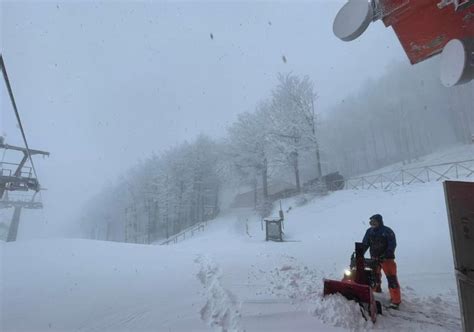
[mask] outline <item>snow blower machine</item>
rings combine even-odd
[[[373,289],[375,288],[377,279],[376,272],[380,262],[376,260],[364,258],[365,249],[363,243],[355,242],[355,251],[351,257],[350,268],[345,271],[342,281],[334,280],[324,279],[324,296],[338,293],[350,300],[356,301],[361,307],[361,312],[365,319],[368,320],[367,312],[371,320],[375,323],[377,314],[382,314],[382,306],[380,302],[375,300]]]

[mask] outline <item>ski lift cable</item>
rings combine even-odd
[[[1,69],[8,92],[17,120],[23,139],[26,149],[28,157],[32,166],[33,171],[36,179],[38,180],[38,178],[36,170],[31,156],[30,151],[24,130],[22,124],[15,100],[6,69],[4,61],[2,54],[0,54],[0,65]]]

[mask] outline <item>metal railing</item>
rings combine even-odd
[[[400,170],[346,179],[344,189],[387,189],[418,183],[426,183],[430,182],[474,177],[474,159],[462,161],[444,163],[420,167],[403,169]]]
[[[175,244],[187,238],[191,238],[195,233],[204,231],[205,227],[206,227],[208,222],[206,221],[205,221],[192,226],[187,228],[176,234],[170,237],[164,241],[160,243],[160,245],[164,245]]]
[[[8,162],[2,162],[4,161],[0,162],[0,175],[3,176],[12,176],[15,172],[19,165],[19,164],[12,163]],[[20,176],[23,177],[27,178],[31,178],[33,177],[32,168],[28,166],[23,166],[20,172]]]

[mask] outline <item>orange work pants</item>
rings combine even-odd
[[[401,303],[401,295],[400,286],[398,282],[397,275],[397,266],[394,259],[387,259],[382,261],[376,271],[376,283],[377,283],[376,287],[380,288],[381,282],[381,270],[383,270],[386,276],[388,284],[390,296],[391,298],[391,302],[397,304]]]

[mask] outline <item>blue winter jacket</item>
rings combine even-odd
[[[392,229],[386,226],[382,222],[379,227],[375,228],[370,228],[367,230],[363,239],[363,244],[366,246],[365,251],[370,248],[370,255],[372,258],[389,259],[395,259],[396,239],[395,234]]]

